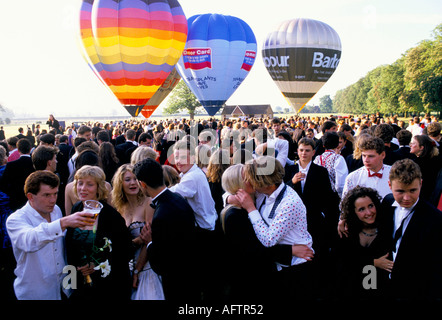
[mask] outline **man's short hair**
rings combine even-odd
[[[152,136],[148,133],[144,132],[142,133],[141,133],[138,139],[138,143],[145,142],[148,140],[153,140]]]
[[[40,190],[41,183],[49,186],[52,188],[58,188],[60,180],[57,175],[52,172],[48,171],[35,171],[28,176],[25,182],[24,190],[25,194],[30,193],[36,195]]]
[[[280,118],[276,117],[274,117],[271,122],[273,124],[280,124],[281,122]]]
[[[97,141],[108,142],[110,141],[110,138],[108,132],[105,130],[101,130],[99,131],[98,131],[96,135]]]
[[[92,128],[92,133],[95,135],[97,135],[97,133],[103,130],[101,127],[95,126]]]
[[[436,137],[440,135],[442,130],[441,125],[439,122],[431,122],[427,127],[427,132],[428,136],[432,137]]]
[[[92,130],[89,126],[83,125],[81,125],[78,130],[78,135],[83,135],[88,132],[92,132]]]
[[[247,162],[244,167],[245,180],[251,184],[254,189],[261,188],[273,185],[277,185],[282,184],[285,172],[283,167],[280,162],[273,157],[269,156],[262,156],[255,159],[253,159]],[[272,168],[270,167],[274,166],[274,170],[265,170],[268,168]],[[259,172],[265,172],[269,174],[262,174]]]
[[[32,148],[31,142],[27,139],[25,138],[21,138],[23,139],[19,139],[17,143],[17,147],[18,151],[22,154],[29,154]]]
[[[47,166],[47,162],[53,159],[54,155],[57,155],[58,151],[59,150],[55,147],[43,145],[39,146],[33,151],[32,156],[32,160],[35,170],[45,170]]]
[[[53,135],[54,134],[48,133],[40,136],[40,141],[44,143],[54,145],[55,143],[55,136]]]
[[[143,160],[138,162],[134,165],[133,172],[139,181],[143,182],[148,186],[154,189],[164,186],[165,184],[162,166],[157,161],[147,158]]]
[[[67,143],[69,139],[67,135],[61,135],[59,139],[59,143]]]
[[[76,137],[74,140],[74,147],[76,148],[81,144],[83,144],[81,143],[88,141],[85,138],[81,137]]]
[[[334,127],[337,127],[337,123],[336,122],[331,120],[328,120],[324,122],[321,129],[322,133],[325,133],[327,129],[328,130],[329,130]]]
[[[359,143],[359,148],[361,152],[370,150],[374,150],[377,152],[376,153],[380,154],[385,151],[385,145],[383,140],[377,137],[376,137],[371,136],[366,139],[362,140],[360,144]]]
[[[325,149],[334,149],[338,147],[339,143],[339,136],[336,132],[330,131],[328,132],[326,132],[323,137],[323,145]]]
[[[419,165],[414,161],[410,159],[403,159],[395,162],[392,166],[390,170],[389,177],[390,182],[395,180],[407,185],[409,185],[416,179],[422,180],[422,174]]]
[[[126,137],[128,140],[132,140],[135,139],[136,135],[136,131],[132,129],[130,129],[126,131]]]
[[[390,143],[394,136],[394,130],[392,126],[388,124],[384,123],[377,125],[374,130],[374,136],[380,138],[385,142],[383,143]]]
[[[401,130],[397,132],[396,137],[397,138],[400,145],[403,146],[409,145],[409,142],[410,144],[412,138],[412,134],[409,130],[403,129],[401,129]]]
[[[314,140],[306,137],[304,137],[302,138],[298,141],[298,148],[301,145],[311,146],[314,151],[316,144]],[[338,142],[339,144],[339,139]]]
[[[7,139],[7,141],[8,145],[9,145],[15,148],[17,145],[17,141],[18,143],[19,138],[14,136],[15,137],[11,137]]]

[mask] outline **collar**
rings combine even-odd
[[[188,171],[184,173],[182,171],[179,175],[181,176],[179,177],[182,177],[187,174],[195,170],[195,168],[198,168],[196,164],[193,164],[193,165]]]
[[[167,190],[169,189],[167,187],[165,188],[153,198],[152,199],[152,203],[156,202],[157,198],[163,193]]]
[[[299,172],[303,172],[304,173],[308,172],[311,165],[312,161],[309,162],[305,168],[301,168],[303,167],[301,166],[299,161],[298,160]]]
[[[399,203],[396,201],[393,202],[392,206],[398,208],[402,211],[406,213],[408,213],[412,211],[415,207],[419,201],[419,197],[415,203],[414,203],[412,207],[408,208],[401,207]]]
[[[269,196],[267,197],[269,200],[273,200],[277,198],[277,197],[280,193],[284,187],[285,184],[283,183],[281,183],[279,187]]]
[[[384,170],[384,166],[382,166],[382,168],[377,172],[375,172],[367,168],[367,173],[368,171],[369,176],[375,174],[380,174],[382,175]]]

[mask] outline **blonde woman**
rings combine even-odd
[[[122,217],[112,206],[107,203],[108,191],[103,170],[99,167],[86,165],[82,167],[75,173],[74,190],[79,200],[72,206],[72,213],[83,211],[85,200],[98,200],[103,206],[97,218],[96,229],[92,226],[85,228],[68,228],[66,236],[66,249],[68,264],[76,267],[78,271],[77,289],[73,291],[71,298],[75,300],[92,300],[100,299],[113,300],[117,299],[130,300],[130,279],[129,266],[130,238],[128,230]],[[110,267],[110,272],[107,276],[98,269],[96,264],[90,257],[92,245],[101,248],[107,243],[111,243],[112,249],[105,257]],[[81,281],[83,277],[91,276],[92,282]]]
[[[130,164],[133,165],[142,160],[148,158],[155,160],[159,157],[159,155],[153,148],[145,146],[139,146],[139,147],[135,149],[131,155]]]
[[[79,199],[77,193],[74,188],[75,184],[75,180],[66,185],[65,192],[65,211],[66,215],[67,215],[71,214],[72,208],[75,203],[79,201]],[[105,188],[107,191],[107,195],[106,202],[110,205],[112,204],[112,200],[111,195],[112,187],[110,183],[106,181],[105,182]],[[99,168],[98,166],[95,167]]]
[[[114,206],[124,219],[127,227],[130,233],[133,245],[136,249],[131,265],[133,270],[133,286],[131,300],[164,300],[164,295],[160,277],[151,269],[149,262],[144,263],[147,251],[147,249],[140,237],[141,230],[147,224],[152,222],[154,210],[151,206],[151,198],[144,195],[133,172],[133,166],[129,164],[124,164],[117,170],[112,181],[113,188],[112,193],[112,197]]]

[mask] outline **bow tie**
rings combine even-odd
[[[372,174],[369,170],[368,172],[368,176],[371,177],[376,176],[374,177],[382,178],[383,174],[379,173],[374,173]]]

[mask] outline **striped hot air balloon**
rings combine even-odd
[[[330,78],[336,69],[339,63],[341,55],[341,44],[340,39],[335,30],[325,23],[316,20],[299,18],[282,22],[275,30],[268,35],[265,41],[262,52],[264,63],[269,73],[276,84],[296,112],[299,113],[306,104]]]
[[[137,116],[167,78],[182,54],[187,36],[187,21],[179,2],[174,0],[83,0],[80,16],[80,25],[82,42],[95,72],[104,83],[106,83],[120,102],[132,116]]]

